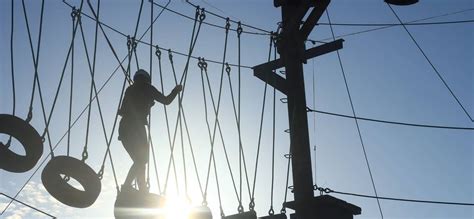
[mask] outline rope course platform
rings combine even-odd
[[[109,9],[99,0],[62,0],[62,6],[69,10],[70,28],[66,34],[68,38],[56,79],[47,78],[39,64],[48,64],[48,50],[41,52],[44,17],[48,15],[48,5],[42,0],[41,7],[28,10],[24,0],[19,8],[14,5],[19,1],[11,0],[10,61],[11,67],[12,111],[0,114],[0,134],[8,140],[0,143],[0,172],[32,174],[13,196],[0,191],[9,201],[1,214],[5,213],[14,201],[52,218],[56,218],[53,214],[20,200],[19,195],[40,170],[40,180],[46,192],[59,203],[74,208],[90,208],[99,202],[100,196],[112,184],[115,202],[108,201],[116,218],[174,218],[177,212],[189,219],[212,219],[217,213],[223,219],[299,219],[322,218],[351,219],[363,213],[360,207],[342,200],[339,195],[375,199],[381,219],[385,218],[381,200],[438,205],[473,207],[474,203],[428,200],[379,196],[378,191],[382,183],[373,170],[375,164],[366,147],[367,136],[363,135],[361,121],[405,128],[413,127],[430,130],[436,129],[469,134],[474,130],[470,125],[435,125],[359,116],[341,53],[344,45],[352,42],[341,38],[393,27],[401,27],[444,87],[456,106],[470,122],[474,122],[467,105],[427,54],[406,26],[450,25],[474,23],[473,19],[428,22],[424,21],[474,10],[466,9],[407,22],[402,20],[393,7],[415,5],[419,0],[380,0],[397,19],[398,23],[332,23],[329,10],[330,0],[274,0],[274,7],[281,9],[281,20],[273,31],[224,16],[225,12],[208,2],[202,1],[221,13],[213,12],[191,1],[185,1],[187,8],[192,7],[194,15],[170,7],[174,2],[169,0],[164,4],[154,0],[141,0],[133,15],[133,30],[128,34],[105,20]],[[371,194],[345,192],[319,187],[316,178],[316,153],[313,160],[310,149],[314,136],[309,135],[308,118],[313,113],[350,119],[354,122],[364,170],[369,180]],[[146,134],[146,140],[139,145],[146,147],[146,161],[140,162],[145,178],[135,177],[133,186],[120,185],[119,180],[122,176],[122,157],[115,157],[116,144],[124,143],[124,111],[128,89],[139,83],[138,76],[148,77],[148,84],[159,80],[161,87],[155,89],[159,96],[144,104],[149,108],[139,128],[127,131]],[[350,115],[337,113],[308,107],[305,86],[304,65],[308,60],[334,52],[344,84],[344,91],[351,109]],[[19,60],[15,61],[16,29],[17,10],[22,13],[27,43],[32,59],[31,95],[26,95],[29,101],[25,118],[20,116],[17,85]],[[185,19],[185,24],[193,24],[182,34],[189,41],[182,43],[185,47],[176,49],[154,42],[156,33],[167,29],[155,22],[167,12]],[[249,71],[262,85],[261,101],[257,100],[259,113],[253,112],[258,119],[247,124],[247,100],[260,98],[259,94],[248,95],[246,81]],[[268,54],[263,64],[246,63],[248,42],[245,38],[250,35],[268,44]],[[208,32],[204,25],[217,32],[212,49],[220,58],[203,58],[201,43],[206,43],[202,36]],[[156,116],[149,111],[156,101],[162,103],[162,140],[154,137]],[[309,38],[314,28],[328,25],[331,34],[330,38],[314,40]],[[98,75],[105,65],[99,55],[108,54],[116,67],[109,75]],[[281,116],[277,104],[279,98],[288,115],[284,133],[277,133]],[[334,26],[375,28],[339,35],[335,35]],[[115,103],[101,92],[108,86],[112,86],[117,97]],[[67,127],[63,135],[58,136],[55,123],[62,123]],[[79,96],[87,98],[84,108],[79,108],[76,100]],[[172,84],[176,88],[166,97],[166,84]],[[284,195],[275,192],[280,184],[285,184]],[[289,136],[289,142],[279,142],[279,134]],[[315,79],[313,66],[313,107],[315,107]],[[182,203],[173,203],[175,196],[185,199]],[[30,12],[39,13],[39,18],[31,19]],[[129,148],[125,147],[132,160],[136,161]],[[111,83],[113,77],[120,77],[118,82]],[[24,156],[12,148],[24,150]],[[57,121],[60,116],[68,117],[63,121]],[[174,185],[177,194],[169,192]],[[31,32],[38,27],[37,37]],[[328,22],[319,22],[324,15]],[[305,49],[308,42],[315,46]],[[97,135],[104,138],[98,143]],[[51,140],[59,137],[55,145]],[[88,79],[78,82],[79,77]],[[272,137],[265,138],[268,131]],[[268,169],[261,167],[263,161]]]

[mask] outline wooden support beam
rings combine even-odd
[[[319,0],[317,6],[314,7],[311,12],[307,19],[304,23],[300,30],[301,37],[306,40],[312,30],[317,23],[324,12],[328,6],[330,2],[330,0]]]
[[[286,79],[285,79],[274,72],[274,70],[270,70],[272,71],[255,71],[253,75],[275,88],[279,91],[286,95],[287,95],[287,86]]]
[[[286,79],[275,73],[274,70],[284,67],[284,63],[281,59],[277,59],[272,61],[252,67],[254,71],[254,76],[269,84],[274,87],[282,93],[287,94],[287,88]],[[309,59],[329,53],[343,48],[343,44],[344,40],[340,39],[338,40],[314,47],[305,51],[304,58]]]

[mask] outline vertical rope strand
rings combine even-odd
[[[357,119],[354,119],[356,125],[359,138],[363,151],[366,163],[370,177],[372,185],[376,198],[379,211],[382,219],[384,218],[384,217],[377,191],[373,175],[371,170],[370,165],[362,136],[359,124]],[[349,87],[347,80],[342,62],[339,51],[337,49],[336,51],[339,63],[344,80],[345,85],[349,100],[353,116],[356,117],[356,114]],[[330,27],[333,39],[335,40],[335,36],[333,28],[331,24],[330,15],[329,17],[329,12],[326,8],[326,13]]]

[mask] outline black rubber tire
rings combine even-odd
[[[101,191],[101,182],[98,175],[94,171],[94,170],[80,160],[72,157],[64,156],[56,156],[48,162],[43,171],[41,178],[44,186],[51,195],[59,201],[68,206],[79,208],[85,208],[91,206],[97,199]],[[83,186],[84,191],[79,190],[68,184],[60,174],[63,174],[78,181]]]
[[[25,156],[19,155],[5,147],[0,147],[0,168],[10,172],[19,173],[26,172],[33,168],[41,157],[43,153],[43,142],[40,135],[38,133],[30,124],[23,120],[15,116],[6,114],[0,114],[0,132],[11,136],[17,139],[22,145],[25,150]]]

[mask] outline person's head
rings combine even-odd
[[[151,78],[148,72],[142,69],[139,69],[135,74],[133,78],[133,79],[135,83],[138,82],[151,83]]]

